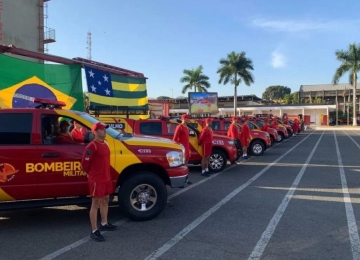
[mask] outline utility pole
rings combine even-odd
[[[92,60],[92,33],[89,31],[87,34],[87,51],[88,51],[87,55],[87,59]]]

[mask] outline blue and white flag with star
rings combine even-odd
[[[108,97],[114,97],[113,92],[110,73],[88,67],[85,67],[86,76],[88,89],[88,92],[94,94],[101,96]]]

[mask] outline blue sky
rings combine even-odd
[[[203,64],[203,72],[210,77],[211,92],[218,92],[220,96],[233,95],[232,85],[219,85],[217,70],[219,66],[219,60],[232,51],[240,52],[245,51],[248,57],[253,60],[255,81],[250,87],[240,84],[237,95],[255,94],[261,96],[266,87],[273,85],[284,85],[296,92],[302,84],[324,84],[331,83],[332,77],[338,65],[334,54],[335,50],[347,48],[350,43],[360,42],[358,10],[360,10],[360,2],[352,0],[311,0],[294,1],[278,0],[211,0],[201,1],[185,0],[179,1],[157,0],[147,1],[101,0],[53,0],[48,2],[48,26],[55,29],[57,42],[48,45],[49,53],[67,57],[86,57],[87,53],[86,45],[87,31],[92,31],[92,59],[98,61],[143,73],[147,77],[148,97],[156,97],[161,95],[174,96],[188,96],[181,93],[182,85],[179,80],[182,76],[183,69],[191,69]],[[345,76],[341,82],[346,82],[349,77]]]

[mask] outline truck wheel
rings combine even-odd
[[[143,221],[150,220],[158,216],[162,212],[166,205],[167,201],[167,190],[164,181],[158,176],[150,172],[143,171],[141,172],[134,173],[134,176],[126,180],[121,186],[118,193],[118,198],[120,209],[123,210],[127,217],[136,221]]]
[[[253,141],[250,146],[250,150],[253,155],[258,156],[262,155],[264,152],[264,147],[263,143],[257,140],[255,141]]]
[[[277,142],[282,142],[284,138],[284,134],[282,132],[278,132],[278,135]]]
[[[209,164],[209,169],[210,171],[215,173],[220,172],[226,167],[227,163],[227,158],[225,154],[221,151],[216,149],[214,149],[211,156],[210,155]]]

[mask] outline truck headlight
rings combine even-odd
[[[234,146],[235,145],[235,141],[233,140],[228,140],[228,144]]]
[[[174,167],[181,166],[183,163],[184,165],[184,158],[183,153],[178,152],[174,151],[171,151],[166,154],[167,159],[170,167]]]

